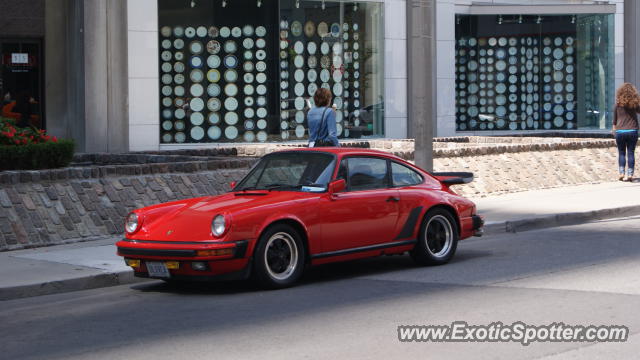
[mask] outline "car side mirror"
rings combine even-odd
[[[237,183],[236,181],[232,181],[230,184],[231,189],[234,189],[236,187]]]
[[[339,179],[330,183],[328,188],[328,192],[331,194],[338,193],[342,191],[346,188],[346,181],[343,179]]]

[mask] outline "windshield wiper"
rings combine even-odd
[[[274,184],[269,184],[264,187],[265,189],[270,191],[273,190],[283,188],[297,188],[301,186],[299,185],[284,184],[276,183],[272,183]]]

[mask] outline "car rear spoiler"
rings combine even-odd
[[[448,186],[459,184],[467,184],[473,181],[474,177],[474,174],[469,172],[434,172],[430,174],[442,183]]]

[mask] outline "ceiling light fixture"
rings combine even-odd
[[[571,23],[574,24],[575,24],[576,20],[576,16],[574,15],[572,15],[571,19]]]
[[[262,4],[262,0],[257,0],[257,7],[260,8]]]
[[[324,9],[325,11],[326,6],[325,5],[325,0],[322,0],[322,7],[321,5],[323,11]]]
[[[296,8],[299,8],[300,6],[300,1],[298,0],[296,0],[295,5]]]
[[[501,14],[498,18],[498,23],[500,26],[503,22],[502,16]]]
[[[539,14],[536,20],[536,24],[540,24],[542,21],[541,15],[540,17]]]
[[[191,0],[190,4],[191,8],[193,8],[197,5],[196,4],[195,0]]]
[[[522,15],[519,15],[518,19],[518,23],[521,24],[522,24],[523,20],[523,19]]]
[[[226,7],[227,3],[227,1],[225,0],[222,1],[222,6],[223,8]]]

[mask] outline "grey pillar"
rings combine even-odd
[[[84,96],[83,87],[84,79],[83,52],[83,20],[82,3],[78,0],[45,1],[45,27],[46,31],[45,40],[45,89],[47,129],[50,134],[63,138],[73,138],[76,142],[76,151],[84,151],[85,145]]]
[[[625,81],[632,83],[637,86],[640,86],[640,25],[637,20],[640,19],[640,3],[636,0],[625,0],[624,5],[624,47],[625,66],[624,70],[625,76]]]
[[[92,24],[85,27],[85,55],[84,59],[85,77],[84,96],[85,100],[86,146],[86,152],[123,152],[128,150],[128,112],[127,100],[128,96],[127,53],[127,31],[126,0],[84,0],[84,18],[85,24]]]
[[[433,168],[433,143],[434,125],[436,121],[435,74],[436,65],[435,14],[436,0],[407,0],[407,15],[408,79],[408,128],[410,137],[415,138],[415,164],[430,172]]]

